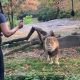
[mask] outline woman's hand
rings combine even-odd
[[[23,20],[20,20],[18,24],[18,28],[20,29],[23,28]]]

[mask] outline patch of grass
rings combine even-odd
[[[31,57],[25,56],[21,53],[20,52],[20,55],[18,51],[15,51],[17,52],[12,55],[9,55],[4,57],[5,67],[6,79],[4,80],[20,80],[20,79],[18,76],[22,76],[24,78],[21,78],[21,80],[79,80],[80,68],[80,55],[74,58],[71,56],[67,56],[60,59],[60,66],[58,66],[54,64],[50,65],[46,60],[39,59],[41,58]],[[30,48],[30,50],[29,51],[33,49],[33,47],[31,47],[27,48],[26,50],[24,48],[21,50],[23,50],[22,52],[27,50]],[[10,76],[14,76],[18,79],[15,79],[12,77]],[[36,46],[34,47],[38,47],[40,46]],[[15,75],[19,75],[17,76],[15,76]],[[63,79],[61,78],[64,77]],[[18,52],[18,56],[17,54]],[[25,54],[27,54],[26,52]],[[15,55],[17,56],[14,56]]]
[[[42,74],[43,73],[43,74],[55,73],[55,74],[60,74],[60,73],[67,74],[68,73],[68,74],[72,74],[73,72],[74,74],[79,74],[80,73],[80,67],[79,67],[80,64],[79,63],[80,63],[80,61],[79,61],[80,59],[78,60],[77,58],[74,62],[73,60],[70,59],[68,59],[68,61],[65,58],[64,61],[61,59],[61,61],[60,61],[60,66],[58,66],[53,64],[53,65],[48,64],[48,62],[46,62],[46,60],[43,61],[43,60],[40,60],[39,58],[32,58],[33,57],[30,58],[25,56],[24,57],[17,57],[12,59],[7,59],[7,58],[5,58],[5,69],[12,69],[15,74],[15,70],[20,70],[22,67],[24,67],[23,69],[23,72],[26,72],[26,73],[28,72],[28,73],[31,73],[32,72],[33,73],[34,72],[35,74]],[[25,70],[24,68],[26,68],[24,67],[25,64],[29,65],[29,69],[27,70],[27,72]],[[66,60],[67,62],[65,63]]]
[[[26,76],[28,75],[24,76],[17,76],[19,77],[15,76],[10,76],[12,77],[8,76],[8,78],[6,75],[5,80],[64,80],[65,77],[62,75],[53,75],[55,74],[52,75],[50,74],[46,76],[41,75],[33,76]]]

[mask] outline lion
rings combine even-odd
[[[59,64],[59,42],[57,38],[55,36],[53,32],[52,33],[51,31],[50,36],[46,37],[44,41],[44,50],[47,55],[48,53],[47,60],[50,61],[50,64],[53,64],[53,56],[55,56],[55,62],[58,66]]]

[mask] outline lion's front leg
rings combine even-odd
[[[53,59],[54,58],[50,57],[50,63],[48,64],[53,64]]]
[[[57,50],[57,53],[55,57],[55,64],[59,65],[59,58],[60,54],[59,56],[59,50]]]

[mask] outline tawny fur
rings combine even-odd
[[[50,64],[54,63],[53,62],[53,58],[52,60],[53,56],[55,56],[55,63],[59,65],[59,51],[58,53],[59,48],[59,44],[58,39],[54,36],[50,36],[48,37],[44,40],[44,48],[47,55],[48,53],[48,58],[46,59],[50,60]]]

